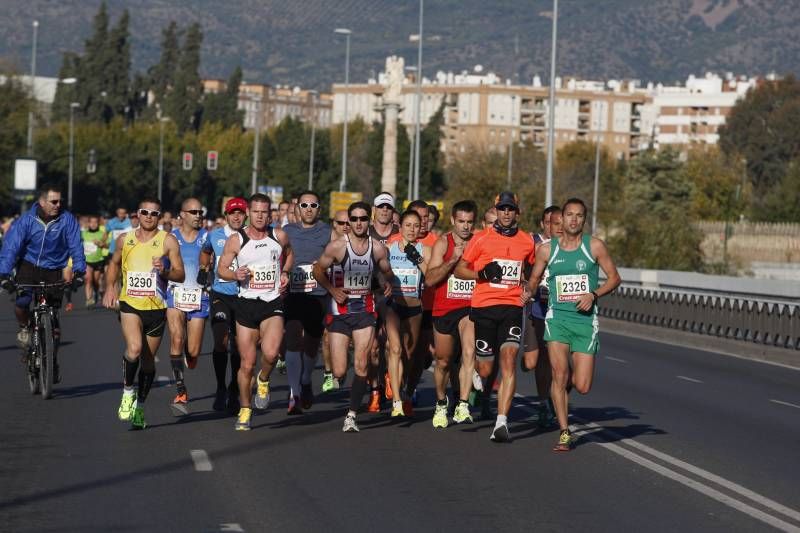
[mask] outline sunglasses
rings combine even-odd
[[[337,225],[344,226],[349,226],[349,222],[347,221],[334,220]]]
[[[53,205],[58,205],[62,204],[62,200],[60,199],[56,200],[49,200],[48,202]]]
[[[382,204],[376,207],[379,209],[393,209],[393,207],[389,204]]]
[[[315,209],[319,208],[319,203],[314,202],[310,203],[309,203],[304,202],[299,204],[300,207],[304,209],[311,208],[311,209]]]
[[[369,221],[369,217],[367,216],[350,216],[349,219],[350,222],[367,222]]]
[[[203,211],[198,209],[193,209],[191,210],[184,210],[184,212],[188,213],[195,216],[201,216],[203,215]]]
[[[138,214],[145,217],[159,217],[161,213],[160,211],[156,210],[152,210],[152,211],[144,209],[138,209]]]

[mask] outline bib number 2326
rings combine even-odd
[[[561,275],[556,277],[557,302],[569,302],[576,301],[580,295],[589,293],[589,286],[588,275],[584,274],[576,275]]]

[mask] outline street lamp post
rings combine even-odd
[[[513,127],[509,132],[508,157],[507,180],[507,188],[510,189],[512,180],[513,160],[513,147],[514,143],[513,134]],[[511,95],[511,110],[510,112],[512,120],[514,115],[514,106],[516,95]]]
[[[546,189],[545,208],[553,204],[553,167],[555,136],[555,107],[556,103],[555,90],[556,56],[557,30],[558,8],[558,0],[553,0],[552,23],[551,66],[550,73],[548,126],[548,144],[546,174]]]
[[[158,196],[159,201],[162,201],[163,179],[163,162],[164,140],[164,124],[171,119],[167,117],[160,117],[159,121],[160,129],[159,152],[158,179]]]
[[[344,116],[343,131],[342,163],[341,178],[339,189],[340,192],[345,190],[347,169],[347,149],[348,127],[348,111],[349,89],[349,72],[350,50],[350,38],[352,31],[346,28],[336,28],[333,33],[345,35],[346,41],[345,76]]]
[[[31,63],[31,93],[33,105],[35,106],[37,102],[35,88],[36,66],[38,27],[39,23],[38,20],[34,20],[32,24],[33,28],[33,41]],[[34,111],[32,107],[28,113],[27,147],[27,153],[28,157],[33,157],[33,140],[34,118]]]
[[[314,157],[315,155],[315,129],[317,117],[316,98],[317,100],[317,91],[309,91],[312,99],[312,114],[311,123],[312,127],[311,131],[310,148],[308,182],[308,190],[313,190]]]
[[[261,97],[257,95],[252,99],[255,103],[255,110],[256,112],[254,120],[254,139],[253,156],[252,169],[251,190],[251,194],[255,194],[257,191],[257,186],[259,163],[259,147],[260,139],[261,117]]]
[[[407,197],[409,203],[413,200],[414,180],[414,139],[413,136],[410,140],[409,149],[409,155],[408,159],[409,163],[408,168],[408,174]],[[405,70],[412,72],[417,72],[416,66],[406,66]],[[415,125],[418,121],[415,109]]]
[[[592,209],[592,234],[595,234],[597,229],[597,218],[599,187],[600,154],[600,135],[598,131],[596,142],[595,167],[594,176],[593,206]],[[598,129],[600,129],[598,122]]]
[[[413,200],[419,199],[420,152],[420,133],[421,110],[422,88],[422,52],[423,34],[424,0],[420,0],[419,5],[419,19],[418,46],[417,75],[417,81],[416,116],[414,150],[414,189]]]
[[[70,102],[69,143],[69,159],[68,182],[68,191],[67,198],[68,210],[72,210],[73,202],[73,186],[74,164],[74,110],[81,105],[76,102]]]

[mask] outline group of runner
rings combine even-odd
[[[197,198],[185,199],[180,208],[181,227],[168,231],[158,228],[162,210],[159,200],[145,197],[138,205],[139,227],[116,234],[105,280],[104,306],[118,309],[126,348],[123,358],[124,388],[117,416],[137,428],[145,428],[144,405],[155,374],[155,355],[166,325],[170,333],[170,359],[177,392],[171,404],[175,415],[187,415],[189,395],[184,373],[197,365],[205,322],[210,315],[214,343],[212,359],[217,385],[213,408],[236,413],[235,430],[250,430],[253,410],[266,410],[270,402],[270,377],[281,356],[285,362],[289,386],[288,414],[299,414],[313,406],[312,374],[321,346],[324,365],[322,392],[344,385],[351,351],[353,371],[349,404],[343,423],[344,432],[358,432],[357,416],[371,387],[367,411],[380,412],[383,398],[391,401],[390,417],[412,416],[419,380],[432,361],[436,394],[433,427],[472,422],[471,406],[480,401],[482,417],[491,416],[490,397],[497,383],[497,414],[490,440],[509,442],[508,415],[516,388],[517,355],[523,347],[523,370],[535,369],[539,398],[539,421],[545,425],[554,414],[560,429],[556,450],[569,451],[571,442],[567,417],[568,389],[586,393],[591,387],[597,348],[597,299],[614,290],[621,280],[602,240],[583,234],[587,206],[577,198],[546,209],[536,236],[519,229],[520,204],[515,194],[504,191],[484,214],[483,228],[477,228],[478,206],[468,199],[452,205],[449,233],[435,233],[430,205],[416,200],[400,213],[391,194],[381,193],[370,203],[356,202],[334,215],[331,226],[321,221],[321,200],[314,191],[304,191],[275,215],[271,200],[262,193],[226,202],[224,225],[207,232],[202,225],[203,210]],[[452,385],[455,404],[451,411],[447,383]],[[601,267],[607,280],[598,279]]]

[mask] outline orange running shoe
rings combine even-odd
[[[391,386],[391,382],[389,373],[387,372],[384,377],[384,395],[387,400],[392,400],[393,394]]]
[[[367,409],[368,412],[375,413],[380,412],[381,409],[380,394],[378,390],[372,390],[371,397]]]
[[[70,302],[68,302],[65,306],[65,311],[68,312],[72,311],[74,307],[72,303]]]
[[[412,417],[413,415],[413,408],[412,401],[409,399],[403,401],[403,408],[404,416],[408,417]]]
[[[188,392],[184,389],[180,389],[177,394],[173,400],[170,406],[173,412],[173,416],[184,416],[189,414],[188,405]]]

